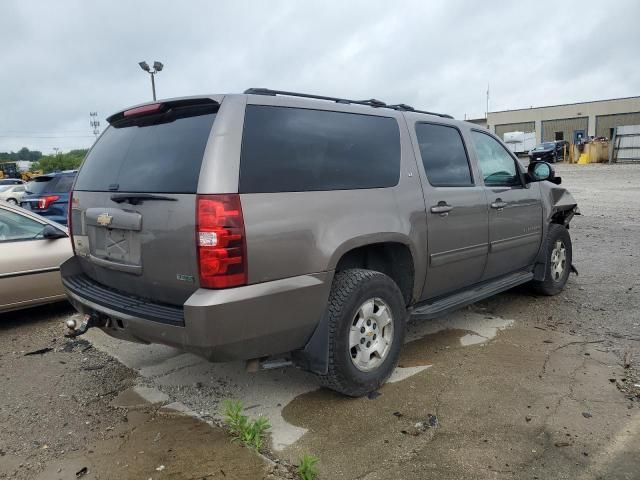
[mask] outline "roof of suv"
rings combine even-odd
[[[306,103],[313,104],[319,101],[331,102],[340,105],[342,110],[346,107],[353,106],[354,110],[358,110],[362,111],[363,106],[375,109],[389,109],[397,112],[410,113],[434,116],[449,120],[455,120],[453,116],[446,114],[416,109],[409,105],[401,103],[399,104],[388,104],[378,99],[356,100],[351,99],[318,95],[262,88],[249,88],[241,94],[217,94],[167,98],[153,102],[146,102],[134,105],[113,114],[106,118],[110,124],[120,122],[129,112],[148,105],[161,104],[176,105],[206,99],[220,104],[225,96],[248,96],[288,97],[291,100],[296,99],[302,104]]]

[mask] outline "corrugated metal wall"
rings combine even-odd
[[[616,128],[613,144],[612,160],[615,162],[625,163],[627,162],[640,163],[640,125],[633,126],[621,126]]]
[[[596,137],[604,137],[611,138],[611,129],[618,126],[635,125],[640,125],[640,112],[630,113],[606,115],[596,116]]]
[[[543,142],[554,141],[555,139],[555,132],[563,131],[564,141],[573,142],[573,132],[576,130],[584,130],[585,134],[585,139],[588,134],[588,117],[578,117],[572,118],[554,120],[542,121],[542,133],[541,137]]]
[[[527,133],[528,132],[535,132],[535,122],[524,122],[522,123],[516,123],[497,125],[495,127],[495,133],[499,138],[504,139],[504,133],[518,131]]]

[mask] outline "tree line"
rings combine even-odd
[[[68,152],[49,155],[44,155],[39,151],[33,151],[23,146],[18,152],[0,152],[0,164],[6,162],[29,161],[34,162],[29,171],[36,172],[48,173],[56,171],[78,169],[88,150],[86,149],[76,149]]]

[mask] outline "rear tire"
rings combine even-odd
[[[572,262],[572,246],[569,232],[565,226],[557,224],[550,224],[544,247],[545,257],[545,279],[542,281],[532,281],[530,286],[538,293],[551,296],[556,295],[562,291],[566,284],[570,273]]]
[[[353,397],[359,397],[375,390],[387,380],[397,365],[401,347],[404,341],[405,327],[407,312],[402,294],[395,282],[388,276],[376,271],[361,269],[351,269],[337,273],[334,279],[324,319],[328,323],[329,339],[328,372],[324,375],[318,375],[319,381],[323,386]]]

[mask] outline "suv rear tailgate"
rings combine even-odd
[[[91,280],[114,291],[166,304],[181,305],[198,287],[198,266],[195,245],[196,193],[203,156],[219,104],[209,99],[191,99],[164,103],[150,114],[128,116],[122,113],[109,118],[111,124],[89,153],[78,175],[72,198],[71,229],[75,248],[83,273]]]

